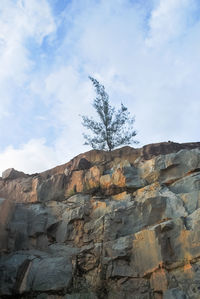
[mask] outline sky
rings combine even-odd
[[[110,103],[117,108],[123,103],[135,118],[134,128],[137,132],[136,140],[140,142],[132,147],[140,147],[146,144],[166,141],[181,142],[193,142],[200,141],[199,119],[200,107],[200,0],[194,0],[2,0],[0,4],[0,173],[10,167],[29,173],[39,172],[67,162],[80,153],[90,150],[90,146],[84,146],[83,132],[86,132],[81,124],[81,114],[96,117],[92,103],[95,93],[88,75],[96,78],[105,88],[110,97]]]

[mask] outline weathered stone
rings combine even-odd
[[[21,294],[25,292],[29,292],[32,290],[36,291],[40,291],[61,290],[65,288],[67,289],[71,283],[72,273],[72,268],[70,259],[65,257],[50,257],[46,255],[42,255],[39,251],[36,256],[20,253],[9,257],[1,263],[0,261],[0,295],[5,294],[9,295],[13,293],[13,291]]]
[[[92,292],[90,293],[80,293],[68,294],[63,298],[68,299],[97,299],[98,297]]]
[[[196,210],[186,218],[186,220],[187,228],[191,230],[198,230],[198,229],[200,226],[200,208]]]
[[[13,201],[18,202],[35,202],[38,200],[37,191],[38,182],[38,178],[35,178],[29,177],[27,178],[20,178],[12,180],[0,180],[0,196],[3,197],[8,198]]]
[[[13,168],[10,168],[8,169],[4,171],[3,171],[2,175],[2,179],[11,179],[24,178],[28,177],[28,175],[22,172],[18,171]]]
[[[135,234],[135,238],[133,241],[132,264],[133,267],[134,265],[134,270],[136,274],[135,276],[139,276],[142,277],[146,275],[155,271],[163,263],[161,248],[157,237],[155,231],[151,230],[144,230]],[[148,254],[151,253],[151,255]]]
[[[64,200],[65,191],[65,187],[66,179],[65,175],[61,174],[62,175],[56,175],[52,176],[43,182],[39,183],[37,187],[37,193],[38,201],[43,201],[58,200]]]
[[[12,254],[5,257],[1,257],[0,262],[0,296],[6,295],[10,295],[11,296],[14,292],[14,294],[19,293],[19,288],[21,284],[21,282],[23,278],[23,273],[24,267],[26,271],[26,269],[32,258],[29,260],[27,255],[20,254],[16,254],[12,255]]]
[[[65,297],[57,295],[47,295],[49,294],[41,293],[43,294],[39,294],[36,298],[37,299],[60,299],[67,298],[65,295]]]
[[[166,291],[165,291],[163,299],[189,299],[187,295],[181,290],[177,288],[173,288],[175,289],[170,289]]]
[[[132,236],[127,236],[116,239],[115,241],[111,241],[104,244],[104,253],[105,257],[109,257],[112,259],[120,258],[129,256],[130,255],[130,251],[132,247],[132,243],[133,239]]]
[[[87,192],[92,191],[92,192],[97,189],[99,188],[100,184],[101,169],[99,167],[95,166],[93,166],[86,172],[84,178],[84,182],[83,191]]]
[[[111,189],[111,193],[112,193],[112,189],[117,188],[126,188],[135,190],[145,186],[145,181],[141,178],[137,168],[134,167],[130,165],[130,163],[126,160],[125,160],[120,163],[114,164],[113,164],[112,168],[109,174],[104,174],[104,175],[100,177],[100,187],[108,193],[109,189]]]
[[[194,149],[190,151],[182,150],[176,153],[172,153],[166,156],[161,155],[145,162],[142,160],[136,165],[140,170],[140,174],[142,179],[146,180],[148,183],[152,183],[156,181],[167,184],[171,184],[177,180],[182,178],[192,172],[197,171],[200,167],[200,149]],[[187,163],[184,162],[187,161]]]
[[[9,222],[12,217],[13,212],[15,207],[15,204],[11,201],[7,199],[0,198],[0,252],[3,251],[7,251],[8,247],[8,239],[9,235],[8,233],[7,226]]]
[[[63,257],[50,257],[48,258],[43,258],[42,260],[38,259],[34,259],[28,273],[27,280],[27,287],[25,290],[33,289],[36,291],[45,291],[56,290],[58,291],[63,289],[67,289],[70,285],[72,277],[72,268],[70,260]]]
[[[200,144],[184,144],[164,143],[162,144],[150,145],[141,149],[134,149],[127,147],[110,152],[93,151],[77,156],[68,163],[42,173],[29,176],[10,179],[0,179],[0,249],[0,297],[17,298],[59,299],[63,298],[138,299],[188,298],[199,299],[200,281],[200,197]]]
[[[193,173],[177,181],[170,186],[170,190],[176,194],[181,198],[183,202],[185,207],[189,214],[194,212],[196,209],[200,207],[200,174],[198,171],[197,173]]]
[[[108,298],[111,299],[119,299],[123,298],[138,299],[149,299],[153,298],[152,293],[150,290],[149,281],[148,279],[138,278],[120,278],[113,280],[109,281],[110,288],[109,289]]]
[[[84,178],[84,171],[82,170],[78,171],[74,171],[71,176],[70,179],[70,180],[65,191],[65,196],[68,197],[72,196],[78,192],[83,192],[84,186],[83,180]]]
[[[152,273],[150,281],[152,289],[157,292],[163,292],[167,290],[168,286],[168,274],[166,270],[164,269],[158,269],[158,270]]]
[[[181,144],[169,141],[168,142],[158,143],[146,145],[142,148],[142,155],[144,159],[148,160],[155,156],[161,155],[165,155],[178,152],[183,149],[190,150],[196,148],[200,148],[200,144],[199,142],[193,143],[185,143]]]

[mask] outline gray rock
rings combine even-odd
[[[182,200],[189,214],[194,212],[196,209],[200,207],[200,174],[198,171],[197,173],[193,173],[190,175],[186,176],[170,185],[170,190],[179,196]]]
[[[8,169],[4,171],[3,171],[2,175],[2,179],[11,179],[24,178],[28,177],[28,175],[22,172],[18,171],[13,168],[10,168]]]
[[[45,180],[40,182],[38,185],[37,189],[37,193],[38,201],[45,202],[43,201],[48,201],[52,200],[61,201],[65,199],[65,192],[66,176],[63,174],[59,174],[57,175],[53,175]]]
[[[8,249],[8,243],[9,233],[7,229],[8,223],[9,223],[15,209],[15,203],[14,203],[10,200],[2,198],[0,198],[0,252],[3,251],[7,251]]]
[[[14,293],[18,293],[20,285],[19,281],[21,281],[23,269],[27,267],[25,266],[28,265],[30,261],[27,255],[17,254],[12,255],[12,254],[5,257],[1,257],[0,262],[0,296],[5,295],[10,295]]]
[[[131,167],[124,167],[123,170],[124,175],[126,179],[126,187],[130,188],[131,189],[138,189],[144,187],[146,184],[145,180],[144,180],[140,177],[138,169],[135,168],[130,166]]]
[[[194,212],[191,214],[186,218],[187,228],[191,230],[198,230],[198,229],[200,226],[200,208],[198,209]]]
[[[163,299],[189,299],[189,297],[181,290],[177,288],[173,288],[175,289],[170,289],[164,292],[164,296]]]
[[[90,293],[80,293],[68,294],[63,298],[68,299],[98,299],[98,297],[92,292]]]
[[[36,291],[49,291],[54,290],[58,291],[63,289],[67,289],[70,285],[72,277],[72,266],[70,260],[64,257],[51,257],[47,258],[41,259],[36,258],[33,262],[29,271],[27,278],[27,285],[25,291],[33,289]]]

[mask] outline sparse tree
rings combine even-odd
[[[137,133],[133,129],[134,117],[130,117],[130,113],[129,113],[127,108],[121,103],[121,108],[117,110],[109,104],[109,96],[106,92],[104,86],[100,84],[97,80],[92,77],[89,77],[95,89],[97,95],[93,102],[93,106],[98,114],[99,121],[95,121],[92,117],[82,116],[82,125],[86,128],[92,131],[93,135],[83,134],[85,141],[84,145],[91,145],[93,149],[103,149],[111,151],[111,150],[122,145],[127,145],[133,143],[138,143],[133,139]]]

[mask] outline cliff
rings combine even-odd
[[[28,175],[11,169],[4,172],[0,181],[0,298],[75,299],[126,299],[147,299],[200,298],[200,143],[190,143],[180,144],[168,142],[149,145],[139,149],[125,147],[111,152],[97,151],[93,150],[75,157],[70,162],[39,174]]]

